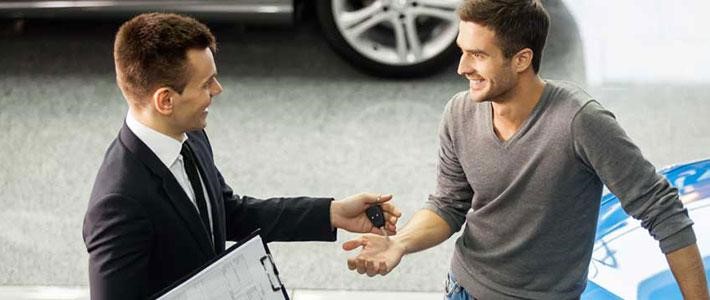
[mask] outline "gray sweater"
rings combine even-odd
[[[574,299],[583,292],[592,251],[603,185],[620,198],[623,209],[640,222],[660,244],[661,250],[666,253],[694,243],[695,237],[687,212],[678,198],[677,190],[659,175],[617,123],[612,113],[604,109],[584,91],[568,82],[547,81],[539,102],[518,131],[506,141],[501,141],[494,132],[492,124],[492,106],[490,102],[476,103],[464,92],[455,95],[447,104],[440,127],[440,146],[436,192],[427,201],[425,207],[440,215],[456,233],[463,225],[464,231],[457,241],[451,269],[457,281],[475,297],[481,299]]]

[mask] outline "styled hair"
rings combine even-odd
[[[216,52],[216,44],[215,37],[205,25],[190,17],[169,13],[145,13],[137,16],[121,25],[116,35],[114,46],[114,58],[118,85],[127,97],[135,101],[149,96],[159,87],[169,87],[181,94],[189,80],[189,65],[187,59],[187,52],[192,49],[199,50],[209,47],[212,51]]]
[[[457,12],[459,17],[462,21],[471,22],[487,27],[494,32],[498,43],[505,57],[510,58],[522,49],[528,48],[532,50],[533,54],[532,66],[535,73],[539,72],[543,50],[548,32],[550,20],[548,13],[538,0],[464,0]]]

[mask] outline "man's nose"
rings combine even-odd
[[[466,60],[464,55],[461,55],[457,69],[457,73],[462,76],[466,74],[471,72],[471,68],[467,61]]]
[[[223,88],[219,82],[215,78],[215,82],[214,87],[212,92],[212,96],[216,96],[220,94],[223,90]]]

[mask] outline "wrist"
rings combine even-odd
[[[405,256],[403,255],[408,254],[408,249],[406,243],[406,241],[401,238],[399,238],[396,236],[391,236],[390,239],[392,243],[392,248],[399,252],[400,256]]]
[[[340,228],[340,221],[339,214],[340,204],[337,200],[333,200],[330,204],[330,219],[331,227],[334,229]]]

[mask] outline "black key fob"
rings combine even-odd
[[[384,214],[382,207],[379,205],[373,205],[366,209],[366,214],[369,219],[375,227],[380,228],[381,228],[385,225],[385,221]]]

